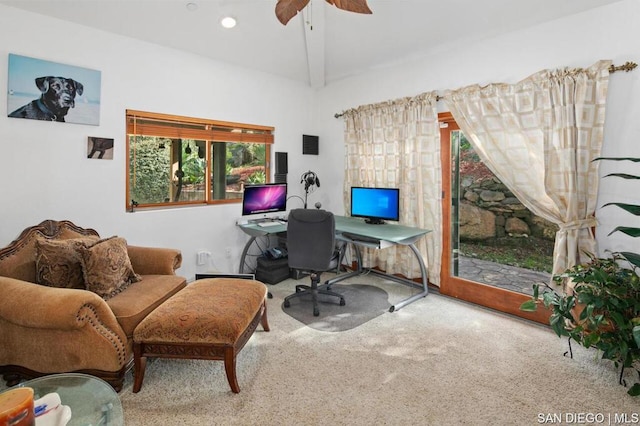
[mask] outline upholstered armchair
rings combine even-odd
[[[53,373],[80,372],[95,375],[109,382],[117,391],[121,389],[126,371],[132,366],[132,335],[137,324],[154,309],[186,285],[186,280],[174,273],[182,261],[181,253],[174,249],[128,246],[123,238],[117,237],[102,239],[95,230],[81,228],[68,221],[47,220],[22,232],[18,238],[0,251],[0,371],[9,386],[16,384],[21,380]]]

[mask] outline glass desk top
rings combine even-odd
[[[363,219],[359,218],[334,215],[335,219],[336,233],[347,232],[357,234],[367,237],[376,238],[396,244],[408,245],[414,243],[424,235],[430,232],[430,230],[413,227],[405,226],[393,223],[378,225],[367,224]],[[249,223],[240,225],[241,229],[250,236],[256,237],[283,232],[286,232],[287,226],[285,222],[275,222],[275,226],[263,227],[255,223]]]

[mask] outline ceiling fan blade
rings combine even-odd
[[[325,0],[329,3],[335,6],[340,9],[352,12],[364,14],[372,14],[372,12],[369,8],[366,0]]]
[[[284,25],[288,23],[290,19],[297,15],[297,13],[307,6],[310,0],[278,0],[275,9],[275,13],[279,21]]]

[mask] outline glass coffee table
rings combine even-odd
[[[49,393],[55,392],[59,394],[62,404],[70,407],[72,414],[67,426],[79,425],[86,426],[120,426],[124,424],[124,418],[122,406],[118,395],[108,383],[94,376],[77,373],[62,373],[37,378],[20,383],[15,387],[29,387],[34,389],[34,399],[38,399]]]

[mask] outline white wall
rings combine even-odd
[[[132,244],[174,247],[182,250],[185,261],[180,273],[190,278],[207,269],[195,265],[196,251],[205,250],[214,253],[212,268],[222,271],[236,271],[237,260],[247,237],[233,225],[241,208],[236,205],[125,213],[125,108],[274,126],[276,137],[275,151],[289,152],[290,194],[304,195],[298,178],[306,170],[316,171],[322,186],[309,196],[310,206],[318,201],[337,214],[343,212],[343,121],[333,117],[334,113],[363,104],[416,95],[425,91],[453,89],[474,83],[515,82],[541,69],[565,66],[586,67],[600,59],[611,58],[616,64],[631,60],[640,62],[640,1],[628,0],[511,34],[466,45],[443,46],[412,61],[371,71],[359,76],[328,84],[316,93],[305,85],[209,60],[200,57],[7,7],[0,5],[0,84],[7,84],[7,54],[13,53],[102,71],[102,97],[100,126],[92,126],[11,119],[0,113],[0,210],[0,247],[9,243],[22,229],[46,219],[69,219],[81,226],[96,228],[103,236],[122,235]],[[628,74],[617,73],[611,76],[604,154],[640,156],[640,69]],[[597,233],[602,248],[629,249],[629,237],[605,237],[609,230],[621,223],[635,225],[625,213],[608,208],[597,213],[601,224]],[[90,136],[115,138],[116,146],[113,160],[86,160],[86,138]],[[603,181],[600,193],[601,203],[612,200],[629,201],[639,192],[612,179]],[[301,155],[301,134],[314,134],[320,136],[320,156]],[[0,105],[6,105],[6,91],[1,91]],[[291,199],[288,207],[300,207],[299,200]],[[233,251],[230,259],[225,256],[227,246]],[[602,173],[613,167],[603,164]],[[56,34],[44,39],[42,33]]]
[[[7,85],[8,53],[32,57],[101,71],[102,87],[100,126],[96,126],[7,118],[7,114],[0,114],[0,169],[2,173],[0,188],[0,248],[9,243],[25,228],[46,219],[68,219],[81,226],[95,228],[102,236],[121,235],[132,244],[179,248],[183,252],[184,262],[179,273],[189,278],[205,270],[236,271],[241,250],[247,238],[234,224],[240,213],[239,204],[129,213],[125,212],[125,109],[131,109],[254,124],[275,126],[275,151],[288,152],[292,179],[295,183],[301,172],[301,134],[311,133],[313,91],[304,85],[270,75],[254,72],[173,50],[7,7],[0,5],[0,85]],[[87,136],[115,138],[114,160],[90,160],[85,157]],[[199,249],[213,252],[212,266],[196,267],[196,253]],[[0,96],[0,105],[7,106],[7,95],[5,89]],[[292,184],[291,193],[301,195],[301,187]],[[231,257],[224,254],[227,247],[232,249]]]
[[[316,100],[315,124],[319,131],[323,164],[319,175],[324,178],[327,190],[323,195],[328,202],[327,207],[335,211],[343,210],[342,198],[344,177],[340,171],[344,163],[343,134],[343,120],[334,118],[335,113],[361,105],[416,95],[427,91],[455,89],[472,84],[485,84],[499,82],[514,83],[542,69],[567,67],[587,67],[601,59],[612,59],[616,65],[629,61],[640,62],[640,25],[640,1],[627,0],[569,17],[495,38],[463,44],[444,46],[424,54],[420,59],[379,69],[328,85],[317,93]],[[614,73],[610,79],[607,116],[603,156],[640,156],[640,68],[630,73]],[[638,251],[638,241],[618,233],[610,237],[605,236],[617,225],[640,226],[640,220],[614,207],[608,207],[597,212],[599,223],[597,230],[600,251],[605,249]],[[600,183],[599,206],[609,201],[640,202],[638,184],[609,178]],[[622,165],[603,163],[599,171],[603,174]],[[635,166],[635,173],[640,175],[640,166]]]

